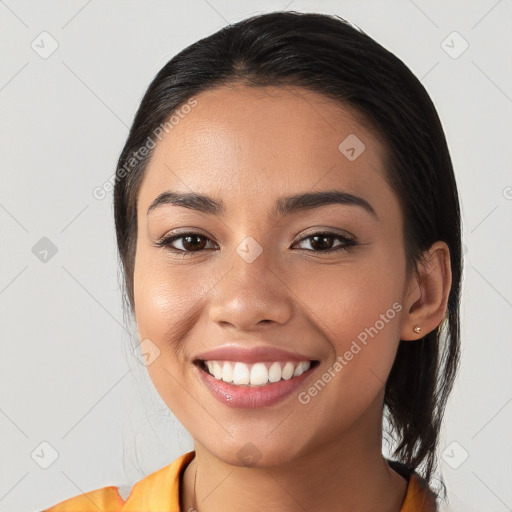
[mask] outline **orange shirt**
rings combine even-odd
[[[181,456],[169,465],[162,468],[148,475],[134,485],[127,499],[123,500],[115,486],[109,486],[68,499],[47,509],[43,512],[112,512],[182,512],[179,507],[180,485],[180,477],[187,464],[195,457],[195,450]],[[413,473],[410,477],[405,499],[399,512],[437,512],[435,501],[427,487],[417,474]]]

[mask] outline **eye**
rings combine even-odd
[[[308,235],[297,243],[301,243],[307,241],[312,248],[313,246],[313,252],[335,252],[337,251],[348,250],[352,247],[358,245],[358,242],[353,238],[332,232],[319,232]],[[336,239],[341,242],[337,245],[333,245]]]
[[[208,242],[212,242],[209,238],[199,233],[192,232],[188,233],[184,233],[172,235],[164,238],[154,243],[158,247],[165,247],[171,251],[184,253],[193,252],[199,252],[204,249]],[[173,246],[173,242],[178,242],[178,245],[181,245],[181,248]]]
[[[193,232],[176,234],[163,238],[153,244],[158,247],[164,247],[173,252],[187,254],[185,253],[200,252],[207,248],[218,248],[218,246],[211,241],[211,239],[199,233]],[[295,245],[307,242],[312,249],[305,249],[314,252],[333,252],[347,250],[354,246],[358,245],[358,242],[353,238],[333,232],[316,232],[305,237],[300,240]],[[339,245],[334,245],[337,240]]]

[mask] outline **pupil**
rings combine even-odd
[[[205,241],[201,242],[201,237],[197,235],[193,235],[195,236],[186,236],[184,239],[184,247],[188,250],[193,250],[198,248],[198,245],[201,249],[203,244],[204,246],[204,242]],[[187,244],[192,244],[190,245],[192,246],[187,248]],[[194,239],[196,243],[190,241]]]
[[[331,244],[328,244],[326,241],[330,239],[331,241],[332,239],[333,238],[329,235],[324,235],[318,236],[318,235],[313,237],[313,241],[311,245],[314,247],[312,248],[321,249],[329,249]],[[321,239],[320,247],[316,247],[316,242]],[[322,244],[326,244],[326,242],[328,247],[322,246]]]

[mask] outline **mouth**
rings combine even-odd
[[[299,376],[313,368],[320,362],[316,360],[304,361],[290,361],[258,362],[251,364],[237,361],[207,360],[199,359],[193,362],[204,372],[215,378],[217,380],[225,382],[234,386],[242,386],[257,387],[264,386],[278,382],[282,380],[289,380]]]
[[[201,380],[216,399],[231,407],[255,408],[273,405],[288,396],[309,377],[319,364],[319,360],[287,361],[262,361],[249,364],[241,361],[211,360],[197,359],[193,361],[194,365],[199,371]]]

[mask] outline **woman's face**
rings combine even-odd
[[[135,315],[150,377],[163,400],[196,441],[228,464],[244,465],[251,456],[253,465],[281,464],[312,452],[322,445],[366,436],[380,442],[383,390],[398,347],[408,291],[402,230],[402,215],[397,198],[384,177],[384,146],[348,109],[314,92],[270,87],[255,89],[239,85],[219,88],[197,95],[197,104],[157,143],[138,195],[138,233],[134,277]],[[301,360],[317,361],[303,375],[250,389],[225,383],[217,398],[205,383],[206,372],[196,363],[199,355],[218,347],[239,348],[272,347],[293,353]],[[148,213],[149,206],[164,192],[205,195],[223,207],[221,212],[196,200],[186,206],[162,200]],[[339,191],[338,201],[307,201],[300,207],[284,198],[327,191]],[[231,350],[212,359],[230,361],[241,383],[253,364],[233,366],[244,358]],[[284,369],[287,358],[293,363],[293,357],[261,352],[257,356],[267,369]],[[154,244],[165,236],[182,234],[165,248]],[[281,399],[268,402],[274,388]],[[223,376],[229,381],[229,367]],[[221,382],[210,375],[209,382]]]

